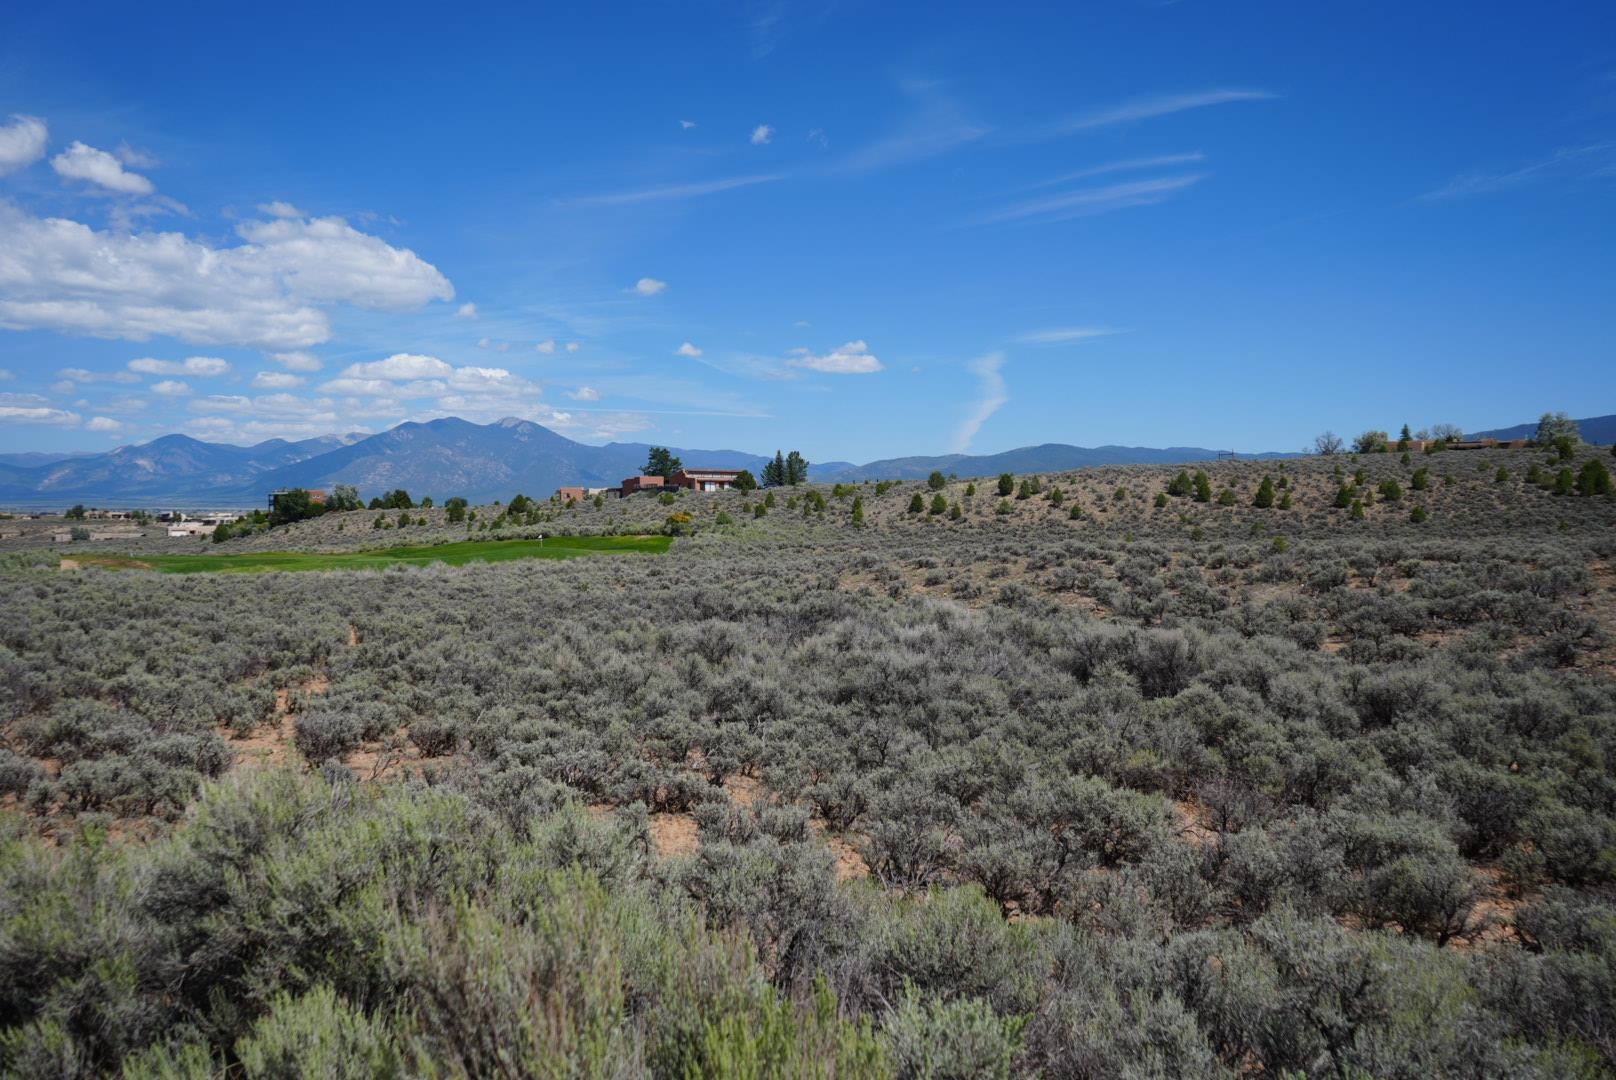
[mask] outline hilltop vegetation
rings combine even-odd
[[[1321,458],[800,487],[555,504],[339,512],[211,545],[198,553],[323,552],[537,535],[674,535],[665,556],[398,568],[379,574],[179,575],[56,569],[59,551],[9,539],[0,595],[0,787],[10,811],[0,862],[0,1067],[18,1075],[513,1075],[946,1077],[1607,1075],[1616,1058],[1616,512],[1605,451],[1577,448]]]

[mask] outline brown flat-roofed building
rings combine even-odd
[[[673,486],[699,491],[716,491],[727,490],[732,487],[741,470],[684,468],[675,472],[669,482]]]
[[[621,493],[624,498],[640,491],[660,491],[665,485],[665,479],[660,476],[642,476],[629,477],[623,481],[621,487]]]
[[[562,503],[573,502],[583,502],[589,493],[585,487],[563,487],[556,490],[556,498]]]

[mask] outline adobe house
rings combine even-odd
[[[575,502],[582,503],[587,496],[587,489],[580,487],[561,487],[556,490],[555,497],[561,503]]]
[[[698,491],[718,491],[729,490],[733,485],[741,470],[714,469],[687,469],[676,470],[669,482],[672,486]]]
[[[307,493],[310,504],[322,505],[327,501],[328,493],[322,489],[308,489]],[[291,493],[294,489],[277,489],[269,493],[268,500],[268,508],[271,513],[275,511],[278,498]]]
[[[624,479],[621,486],[622,497],[627,497],[637,492],[644,491],[659,491],[665,486],[665,479],[660,476],[646,476],[642,475]]]

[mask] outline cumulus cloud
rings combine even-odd
[[[1007,385],[1001,373],[1005,358],[1003,353],[995,352],[980,357],[970,365],[970,369],[979,379],[980,393],[969,414],[956,431],[953,446],[954,453],[965,453],[983,424],[1009,400]]]
[[[827,354],[818,355],[805,348],[791,350],[789,364],[827,374],[867,374],[883,371],[883,366],[876,356],[869,352],[867,344],[862,339],[846,343]]]
[[[81,421],[79,414],[51,406],[48,400],[37,394],[28,394],[0,393],[0,423],[55,425],[60,426],[77,426]]]
[[[130,361],[127,367],[133,372],[151,375],[186,375],[200,377],[217,377],[231,372],[231,365],[223,359],[215,357],[196,356],[180,361],[168,361],[151,358],[141,358]]]
[[[85,426],[88,431],[94,432],[113,433],[120,432],[124,427],[123,423],[115,419],[103,416],[96,416],[91,418]]]
[[[768,145],[772,140],[775,130],[770,124],[761,124],[753,129],[750,138],[751,145]]]
[[[75,367],[60,369],[58,374],[64,379],[77,383],[96,383],[107,382],[125,384],[131,384],[140,382],[139,376],[129,371],[97,372]]]
[[[473,302],[468,302],[463,304],[458,308],[456,313],[457,317],[464,319],[473,320],[478,319],[478,312],[477,305]]]
[[[219,248],[176,232],[99,231],[72,220],[34,217],[0,200],[0,293],[0,328],[43,329],[90,336],[142,340],[161,334],[197,344],[240,344],[279,350],[301,349],[330,339],[330,323],[321,306],[341,302],[373,310],[396,311],[453,298],[453,286],[436,268],[413,253],[351,228],[342,218],[290,219],[244,222],[236,228],[242,244]]]
[[[48,140],[48,127],[42,119],[26,115],[13,114],[8,125],[0,126],[0,176],[15,172],[32,164],[43,157]]]
[[[151,390],[154,394],[165,397],[178,397],[190,394],[192,390],[189,384],[181,380],[162,380],[152,385]]]
[[[576,400],[588,402],[599,401],[601,394],[596,390],[587,386],[581,386],[576,390],[569,393],[569,396]]]
[[[148,196],[154,194],[156,188],[147,177],[127,171],[116,156],[75,140],[67,150],[51,159],[51,164],[56,173],[64,178],[84,181],[121,194]]]
[[[667,283],[650,277],[641,277],[633,287],[633,291],[641,296],[648,297],[662,293],[667,287]]]
[[[256,388],[273,389],[286,389],[299,387],[304,385],[306,381],[303,377],[289,372],[281,372],[259,371],[252,380],[252,386]]]
[[[136,168],[155,168],[161,163],[156,156],[148,151],[130,146],[126,141],[122,141],[113,153],[124,165]]]
[[[534,347],[535,351],[543,355],[553,355],[556,349],[556,342],[552,339],[548,339],[538,343]]]
[[[414,354],[398,353],[379,361],[352,364],[341,373],[343,378],[394,380],[413,380],[445,377],[453,373],[454,369],[451,365],[436,357]]]
[[[321,370],[323,366],[322,360],[312,354],[304,351],[289,351],[268,354],[271,360],[294,372],[313,372]]]
[[[704,351],[691,342],[685,341],[676,351],[678,355],[692,359],[701,357]]]

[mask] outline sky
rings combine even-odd
[[[174,432],[230,443],[383,429],[408,419],[528,417],[574,439],[765,451],[796,447],[814,461],[999,450],[1044,442],[1294,451],[1318,434],[1447,422],[1474,430],[1525,422],[1552,408],[1583,416],[1616,412],[1616,7],[1606,2],[1309,4],[1128,0],[1023,5],[769,2],[481,6],[45,4],[14,0],[0,9],[0,451],[104,450]]]

